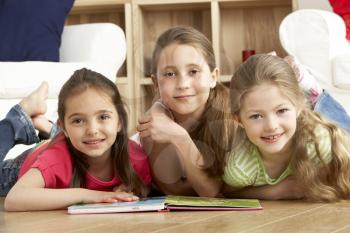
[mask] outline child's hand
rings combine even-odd
[[[123,192],[131,194],[133,194],[133,192],[130,192],[128,188],[123,184],[120,185],[115,187],[114,187],[113,191],[116,192]]]
[[[84,200],[84,203],[99,203],[103,202],[110,203],[121,201],[125,201],[127,202],[131,201],[135,201],[139,200],[139,197],[136,196],[131,193],[129,193],[121,191],[106,192],[96,191],[97,193],[96,192],[97,195],[93,197],[94,196],[91,196],[92,200],[86,199],[88,200]]]
[[[276,185],[280,191],[281,198],[279,199],[300,199],[304,198],[304,192],[303,187],[299,184],[294,176],[289,176],[280,183]]]
[[[172,119],[174,118],[172,112],[159,100],[155,102],[146,114],[147,114],[152,116],[160,114],[161,115],[163,114],[167,116]]]
[[[271,188],[269,190],[267,193],[267,198],[263,198],[266,199],[277,200],[286,199],[291,200],[296,199],[300,199],[304,198],[304,192],[302,186],[299,184],[294,176],[290,176],[283,180],[279,183],[271,186],[266,186]]]
[[[186,130],[176,123],[170,118],[164,114],[149,114],[144,116],[139,119],[139,124],[137,127],[137,129],[141,138],[145,138],[150,137],[154,141],[161,143],[169,142],[173,140],[186,133]]]
[[[304,192],[302,187],[293,176],[290,176],[285,179],[279,183],[274,185],[268,185],[252,187],[248,187],[241,189],[234,188],[227,185],[225,185],[222,191],[225,197],[238,198],[254,198],[268,200],[299,199],[304,198]]]

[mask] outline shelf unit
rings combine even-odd
[[[123,28],[126,34],[127,44],[127,60],[117,75],[116,82],[129,108],[131,133],[134,132],[137,120],[150,106],[153,100],[153,86],[150,77],[150,60],[156,39],[163,31],[172,26],[179,25],[187,25],[192,26],[202,32],[212,41],[218,66],[221,71],[221,81],[228,82],[237,66],[241,64],[242,50],[253,49],[258,53],[264,53],[274,50],[281,56],[285,55],[278,38],[278,27],[283,18],[289,13],[297,8],[297,0],[194,0],[190,1],[184,0],[89,0],[76,0],[67,22],[69,24],[74,24],[96,22],[114,22]]]

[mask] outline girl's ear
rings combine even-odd
[[[64,134],[68,139],[69,137],[65,129],[64,124],[60,119],[59,121],[58,119],[57,124],[59,127],[60,128],[61,128]]]
[[[212,74],[212,80],[210,86],[210,88],[214,88],[215,87],[220,75],[220,72],[218,68],[217,67],[215,68],[214,69],[211,74]]]
[[[118,121],[117,132],[119,133],[121,131],[122,127],[122,125],[120,121]]]
[[[153,84],[154,87],[156,92],[158,92],[158,82],[157,77],[153,74],[151,74],[151,77]]]
[[[244,129],[244,125],[242,123],[240,116],[236,114],[234,114],[233,117],[236,122],[237,122],[240,127]]]

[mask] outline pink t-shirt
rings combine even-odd
[[[20,170],[18,178],[20,177],[31,168],[35,168],[39,169],[44,179],[46,188],[69,188],[71,183],[73,170],[73,163],[67,143],[63,136],[56,140],[55,144],[51,145],[46,149],[47,145],[43,144],[27,157]],[[151,177],[148,157],[141,147],[130,139],[128,143],[129,149],[129,154],[131,162],[135,171],[147,186],[151,184]],[[95,177],[88,173],[86,173],[86,188],[94,190],[105,191],[110,191],[117,185],[121,184],[121,181],[116,177],[109,181],[103,181]]]

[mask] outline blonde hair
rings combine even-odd
[[[294,71],[284,60],[279,57],[261,54],[252,56],[244,63],[239,68],[232,77],[230,88],[231,110],[233,114],[239,114],[242,101],[246,93],[250,91],[252,87],[265,83],[269,83],[278,87],[282,92],[300,112],[297,118],[297,128],[292,140],[294,150],[291,158],[291,164],[293,169],[293,173],[304,189],[306,199],[313,201],[335,201],[349,198],[350,192],[350,147],[347,142],[349,141],[349,135],[341,129],[311,110],[307,104],[305,97],[298,85]],[[328,130],[331,138],[331,161],[327,164],[322,158],[324,157],[320,153],[320,145],[314,132],[315,128],[320,125]],[[317,158],[322,162],[318,164],[311,160],[307,153],[306,144],[314,144]],[[246,137],[243,129],[239,129],[239,133],[245,141]]]
[[[204,160],[204,164],[203,168],[209,175],[218,177],[222,175],[225,158],[225,154],[231,149],[233,132],[235,128],[233,118],[228,110],[229,104],[229,93],[227,88],[220,83],[217,83],[215,87],[210,90],[209,97],[207,101],[205,110],[196,128],[189,133],[192,139],[200,151]],[[160,53],[168,46],[174,44],[189,45],[201,52],[212,72],[216,67],[215,57],[212,45],[206,36],[194,28],[185,26],[176,26],[167,30],[160,35],[156,43],[156,46],[153,52],[151,67],[151,72],[156,78],[157,72],[157,67],[159,60]]]

